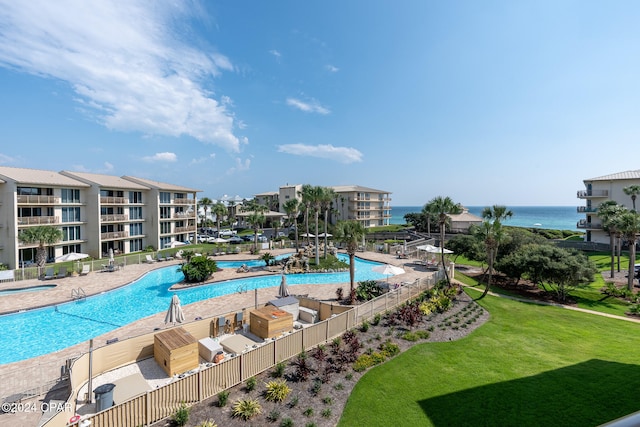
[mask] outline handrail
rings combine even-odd
[[[76,289],[72,289],[71,296],[73,300],[77,300],[84,299],[86,298],[86,294],[83,288],[79,287]]]

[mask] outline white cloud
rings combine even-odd
[[[334,73],[339,71],[339,68],[336,67],[330,64],[329,64],[324,67],[328,70],[328,71]]]
[[[7,155],[1,154],[0,152],[0,164],[8,164],[13,163],[17,160]]]
[[[245,171],[250,169],[251,159],[245,159],[243,160],[239,158],[235,158],[235,166],[228,169],[227,171],[227,175],[233,174],[233,173]]]
[[[147,162],[175,162],[177,161],[177,157],[175,153],[167,152],[163,152],[161,153],[157,153],[152,156],[147,156],[143,157],[143,160]]]
[[[196,11],[188,0],[149,3],[143,0],[129,0],[125,2],[68,0],[34,0],[26,1],[0,0],[0,66],[44,77],[67,82],[77,94],[83,110],[112,130],[175,136],[188,135],[203,142],[215,144],[233,152],[239,152],[239,140],[233,133],[234,118],[226,109],[229,101],[219,102],[203,85],[211,86],[208,80],[224,71],[234,70],[230,60],[222,54],[196,50],[181,40],[186,20]]]
[[[275,57],[279,60],[281,57],[281,53],[278,51],[274,49],[270,50],[269,49],[269,53]]]
[[[278,151],[289,154],[301,156],[314,157],[322,158],[336,161],[347,164],[362,161],[363,154],[358,150],[354,148],[344,147],[335,147],[332,145],[319,145],[290,144],[278,146]]]
[[[326,115],[330,113],[330,110],[320,105],[317,101],[313,100],[309,102],[302,101],[296,98],[287,98],[286,103],[288,105],[305,112],[316,113]]]
[[[212,153],[208,156],[201,157],[199,158],[195,158],[191,160],[190,165],[206,163],[205,162],[216,157],[216,153]]]

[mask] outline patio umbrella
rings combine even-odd
[[[228,243],[228,240],[223,238],[218,237],[213,240],[213,243]]]
[[[89,257],[89,254],[71,252],[73,253],[68,253],[64,255],[59,256],[55,258],[55,262],[75,261]]]
[[[286,297],[290,295],[286,281],[286,276],[282,275],[281,283],[279,289],[278,293],[278,297],[282,298]]]
[[[165,318],[165,323],[171,323],[175,326],[175,323],[182,323],[185,319],[178,296],[174,294],[171,301],[170,305]]]
[[[114,252],[112,248],[110,248],[108,254],[109,252],[109,263],[112,267],[114,264]]]
[[[371,269],[372,271],[380,273],[387,276],[387,282],[389,276],[401,274],[405,273],[405,270],[399,267],[390,264],[386,264],[384,265],[376,266]]]
[[[301,234],[301,237],[315,237],[315,235],[311,233],[305,233]]]
[[[178,241],[173,241],[165,244],[165,248],[174,248],[177,246],[181,246],[186,245],[186,243]]]
[[[325,234],[324,232],[322,233],[321,233],[317,236],[320,237],[332,237],[332,234],[328,233]],[[312,235],[311,237],[313,237]]]
[[[430,253],[441,253],[441,249],[442,248],[431,245],[421,245],[416,247],[417,250],[421,250]],[[450,254],[454,252],[445,248],[444,249],[444,253],[446,254]]]

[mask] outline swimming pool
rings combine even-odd
[[[52,284],[48,285],[42,285],[20,288],[8,289],[0,290],[0,295],[14,294],[19,293],[29,292],[33,292],[51,289],[56,287],[58,285]]]
[[[151,271],[129,285],[78,301],[23,312],[0,316],[0,364],[10,363],[58,351],[157,313],[167,311],[173,292],[168,290],[172,285],[181,281],[184,277],[175,265]],[[230,280],[176,291],[184,305],[237,292],[240,286],[245,290],[249,290],[280,286],[280,275],[274,275]],[[325,273],[291,274],[287,275],[287,285],[292,286],[299,284],[324,284],[349,282],[349,271],[337,273]],[[381,279],[387,277],[371,270],[378,263],[355,258],[356,281]],[[219,268],[234,268],[235,262],[217,261]],[[348,262],[348,256],[340,254],[340,258]]]

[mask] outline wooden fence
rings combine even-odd
[[[443,275],[440,270],[427,278],[420,279],[339,314],[334,314],[330,317],[311,326],[294,331],[274,340],[189,375],[93,415],[83,418],[90,421],[92,427],[131,427],[151,424],[171,416],[184,404],[190,406],[212,397],[221,391],[240,384],[249,378],[274,367],[277,363],[291,358],[320,344],[325,343],[380,313],[395,308],[433,286]],[[124,358],[133,361],[149,357],[149,343],[153,343],[153,333],[94,350],[93,359],[102,360],[99,369],[94,369],[94,376],[122,366]],[[84,354],[75,361],[71,368],[71,395],[68,401],[70,410],[57,414],[43,425],[47,427],[80,426],[79,422],[68,424],[68,420],[75,414],[76,397],[81,387],[88,382],[89,354]],[[189,323],[185,328],[198,339],[208,336],[211,326],[206,326],[206,322],[215,322],[218,318]],[[113,353],[120,355],[114,358]]]

